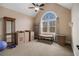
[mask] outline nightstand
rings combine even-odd
[[[66,40],[66,36],[62,35],[57,35],[56,37],[56,41],[55,39],[56,43],[57,43],[62,46],[65,46]]]

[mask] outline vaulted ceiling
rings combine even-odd
[[[33,17],[37,15],[36,14],[39,12],[35,12],[34,9],[29,9],[28,7],[34,6],[30,3],[1,3],[0,6],[2,6],[9,9],[22,13],[26,15],[33,16]],[[60,5],[66,8],[71,9],[72,8],[72,4],[70,3],[57,3]]]
[[[72,7],[72,3],[57,3],[60,5],[66,8],[71,9]]]

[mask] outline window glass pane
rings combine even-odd
[[[55,25],[56,21],[53,21],[53,26],[57,25],[56,24]]]
[[[43,27],[47,27],[47,22],[43,22]]]
[[[43,20],[49,20],[56,19],[56,16],[52,13],[48,12],[50,13],[46,13],[48,14],[44,15]]]
[[[15,23],[14,22],[10,22],[12,23],[12,29],[13,27],[12,32],[13,34],[15,31],[14,27],[15,29]]]
[[[6,33],[11,33],[11,21],[7,21],[6,24]]]
[[[47,22],[43,22],[43,32],[47,32]]]
[[[55,28],[56,24],[55,25],[56,21],[56,15],[54,13],[50,12],[49,12],[45,14],[42,19],[43,20],[42,23],[42,31],[45,32],[55,32]]]
[[[47,27],[43,27],[43,32],[47,32]]]
[[[50,27],[49,31],[50,29],[50,32],[55,32],[55,27]]]
[[[49,24],[50,28],[51,27],[55,26],[55,21],[50,21]]]

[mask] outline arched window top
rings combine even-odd
[[[43,20],[49,20],[56,19],[56,14],[51,11],[46,12],[43,16],[42,19]]]

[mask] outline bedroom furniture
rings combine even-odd
[[[39,33],[40,29],[39,31],[39,25],[34,25],[33,29],[34,33],[34,39],[38,39],[39,37]]]
[[[25,31],[25,36],[24,34],[26,42],[30,42],[30,41],[34,40],[34,32],[30,30],[25,30],[24,33]]]
[[[59,45],[64,46],[65,46],[66,42],[66,36],[64,35],[57,35],[56,37],[56,41]]]
[[[15,21],[16,19],[15,18],[7,17],[4,17],[0,18],[0,35],[1,37],[0,38],[2,38],[2,40],[6,41],[8,45],[15,44],[16,39],[15,36]]]
[[[34,39],[34,32],[33,32],[29,30],[25,30],[23,31],[17,31],[17,40],[18,38],[17,43],[19,45],[26,44]]]
[[[40,34],[39,37],[39,41],[41,39],[54,41],[54,35],[48,34],[44,35],[46,34]]]
[[[24,40],[24,31],[17,31],[17,43],[18,45],[22,45],[25,41]]]
[[[39,40],[43,40],[41,39],[46,40],[54,41],[53,37],[45,36],[41,36],[40,35]]]
[[[35,32],[31,31],[31,41],[34,40],[34,33]]]
[[[27,43],[33,40],[34,40],[34,32],[30,30],[26,30],[24,31],[25,33],[24,37],[25,35],[25,43]]]

